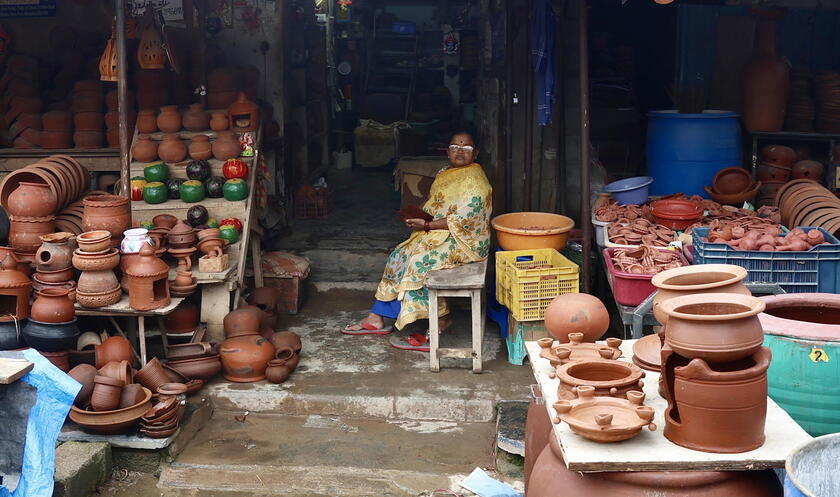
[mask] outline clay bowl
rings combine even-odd
[[[712,185],[717,192],[726,195],[732,195],[741,193],[748,190],[753,182],[750,172],[741,167],[736,166],[723,169],[717,172],[713,180]]]
[[[637,340],[633,347],[633,355],[634,359],[638,358],[641,363],[654,366],[658,369],[661,364],[661,358],[660,354],[661,348],[661,340],[658,335],[652,334]]]
[[[222,367],[220,359],[218,354],[215,354],[199,358],[171,361],[165,363],[171,368],[190,379],[199,379],[208,381],[220,372]]]
[[[94,231],[84,232],[77,236],[77,241],[80,251],[91,253],[100,253],[111,248],[111,235],[110,231],[100,230],[98,231]]]
[[[160,214],[152,218],[152,223],[157,227],[165,227],[170,229],[177,224],[178,218],[172,215],[168,214]]]
[[[135,379],[146,387],[155,391],[163,384],[169,383],[169,378],[158,359],[155,357],[147,362],[135,375]]]
[[[821,209],[828,208],[840,209],[840,205],[834,202],[825,201],[820,199],[810,199],[810,201],[803,202],[799,207],[796,214],[793,218],[793,223],[790,225],[795,227],[802,226],[810,226],[803,223],[805,218],[810,212]]]
[[[651,205],[651,213],[655,218],[657,223],[675,230],[683,230],[703,217],[703,207],[696,202],[686,200],[670,199],[654,201]]]
[[[32,289],[38,292],[48,288],[68,289],[68,298],[72,301],[76,301],[76,281],[69,281],[58,283],[50,283],[39,281],[37,273],[32,275]]]
[[[152,392],[144,387],[143,390],[144,395],[142,400],[136,404],[126,408],[109,411],[103,411],[99,412],[80,409],[73,405],[69,414],[70,419],[86,430],[97,434],[110,435],[123,433],[136,424],[149,408]]]
[[[141,428],[139,431],[147,437],[156,439],[167,438],[173,435],[180,429],[176,426],[176,427],[163,431],[153,431],[147,428]]]
[[[80,248],[74,251],[72,261],[75,268],[84,271],[100,271],[113,269],[119,265],[120,259],[119,249],[112,248],[103,254],[83,252]]]
[[[128,385],[133,384],[133,374],[132,369],[128,361],[123,360],[118,362],[115,361],[107,363],[106,365],[99,369],[99,375],[122,381],[124,385]]]

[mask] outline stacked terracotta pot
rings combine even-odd
[[[68,296],[71,301],[75,301],[76,293],[76,281],[73,270],[72,259],[73,252],[76,247],[76,241],[73,233],[63,232],[40,235],[41,244],[35,253],[34,260],[35,272],[32,276],[34,290],[39,291],[52,288],[57,289],[64,289],[68,291]]]
[[[3,145],[18,148],[34,148],[40,146],[40,138],[41,124],[40,113],[45,109],[39,94],[39,74],[37,61],[30,57],[17,55],[9,57],[6,67],[6,71],[3,80],[7,81],[0,106],[0,112],[3,116],[0,120],[0,128]]]
[[[187,386],[182,383],[164,383],[157,388],[157,401],[147,413],[140,419],[140,432],[151,438],[168,438],[176,433],[183,418],[186,407]]]
[[[789,131],[804,132],[814,132],[814,122],[816,115],[816,105],[812,94],[811,75],[808,67],[794,67],[791,71],[791,91],[785,118],[785,129]]]
[[[63,149],[72,148],[73,144],[73,115],[65,111],[58,110],[48,112],[42,115],[41,147],[47,149]]]
[[[113,270],[120,264],[120,254],[118,250],[112,247],[110,232],[101,230],[87,232],[80,234],[77,239],[79,247],[73,254],[72,261],[76,269],[80,270],[76,295],[76,300],[82,307],[97,308],[115,304],[121,299],[122,291],[120,284]]]
[[[778,145],[770,145],[763,148],[760,153],[760,160],[759,165],[756,171],[756,179],[763,183],[760,189],[756,206],[773,205],[775,196],[779,189],[790,179],[791,173],[791,169],[797,159],[796,151],[789,147]]]
[[[82,228],[86,231],[108,231],[111,235],[111,246],[119,246],[124,232],[130,228],[130,205],[127,197],[107,194],[88,195],[83,201],[83,209]]]
[[[108,147],[115,148],[119,148],[119,122],[118,95],[116,89],[107,94],[105,99],[107,108],[107,112],[104,117],[106,128],[106,138]],[[130,140],[134,133],[134,129],[137,118],[137,112],[134,106],[135,97],[132,91],[127,92],[127,136]]]
[[[137,108],[141,110],[148,109],[156,109],[171,102],[170,81],[169,71],[162,69],[140,69],[135,74]]]
[[[822,133],[840,133],[840,73],[829,71],[820,71],[815,78],[815,90],[818,100],[818,109],[816,121],[816,130]]]
[[[102,148],[105,142],[103,109],[104,105],[104,95],[102,81],[94,80],[82,80],[75,83],[71,99],[71,110],[74,114],[74,131],[73,140],[76,148],[83,149],[91,149]]]
[[[831,234],[840,233],[840,202],[835,195],[822,185],[813,181],[804,179],[797,179],[789,182],[780,189],[775,200],[781,213],[781,220],[784,225],[792,227],[799,226],[821,227]]]
[[[36,296],[31,308],[29,320],[22,331],[22,335],[29,346],[39,351],[59,368],[66,372],[70,369],[68,351],[75,348],[80,333],[76,321],[74,302],[70,299],[69,292],[66,288],[45,288],[36,292]]]
[[[3,197],[3,206],[10,218],[10,228],[8,242],[14,248],[18,258],[32,261],[35,253],[41,245],[40,236],[50,234],[55,231],[55,213],[58,203],[55,193],[48,184],[18,181],[8,195]],[[5,192],[5,187],[11,183],[9,174],[4,180],[4,184],[0,185],[0,191]]]
[[[750,173],[745,169],[739,166],[721,169],[714,177],[711,187],[705,187],[705,190],[714,201],[726,205],[730,205],[738,207],[742,206],[744,202],[749,202],[755,197],[762,185],[761,181],[754,182]]]

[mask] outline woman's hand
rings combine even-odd
[[[405,226],[412,231],[425,231],[426,221],[418,218],[413,219],[409,219],[405,220]]]

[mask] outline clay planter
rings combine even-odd
[[[633,364],[621,361],[605,360],[588,360],[569,363],[556,368],[556,376],[560,381],[558,392],[558,399],[573,399],[578,386],[590,386],[594,388],[594,395],[600,396],[627,397],[627,393],[631,391],[642,392],[644,372],[638,367]]]
[[[562,343],[567,342],[569,333],[584,333],[583,341],[593,342],[602,336],[609,327],[609,315],[604,305],[598,298],[582,293],[571,293],[557,296],[545,310],[545,326],[552,335]]]
[[[273,383],[278,384],[286,381],[292,372],[292,369],[276,360],[273,360],[268,363],[265,373],[267,380]]]
[[[58,271],[71,268],[71,261],[73,248],[69,243],[73,236],[71,233],[59,233],[51,234],[40,237],[42,243],[35,255],[36,263],[36,269],[40,272]]]
[[[157,358],[153,358],[134,375],[135,381],[141,384],[145,387],[153,391],[157,391],[158,387],[162,385],[171,382],[162,365]]]
[[[38,352],[57,368],[66,373],[70,370],[70,366],[69,362],[68,351],[64,350],[65,351],[51,352],[40,351]]]
[[[94,387],[91,399],[91,407],[97,411],[108,411],[116,409],[119,405],[122,388],[124,385],[122,381],[104,376],[96,376],[94,380]]]
[[[172,361],[168,361],[167,366],[178,373],[192,380],[198,379],[208,381],[216,375],[223,368],[218,354],[208,356],[199,358]]]
[[[278,350],[284,348],[288,347],[294,350],[295,354],[299,354],[302,348],[300,337],[296,333],[289,331],[275,332],[271,337],[271,342]]]
[[[228,128],[228,120],[226,114],[223,112],[213,112],[209,125],[210,125],[210,129],[217,132],[227,130]]]
[[[239,157],[241,150],[241,146],[238,139],[234,133],[230,131],[220,131],[212,145],[212,152],[215,159],[223,161],[234,158]]]
[[[133,383],[133,374],[132,369],[128,361],[122,361],[116,362],[110,362],[98,370],[99,375],[119,380],[125,385],[129,385]]]
[[[145,394],[141,385],[137,384],[127,384],[122,390],[118,408],[121,409],[127,408],[137,404],[145,398]]]
[[[101,368],[109,362],[117,362],[125,360],[132,364],[134,363],[134,358],[131,346],[127,339],[120,336],[113,336],[106,339],[99,345],[95,347],[96,361],[96,367]]]
[[[75,311],[73,303],[68,297],[68,290],[64,289],[46,289],[39,291],[31,308],[31,318],[37,321],[54,324],[70,322],[75,319]]]
[[[87,431],[104,435],[110,435],[124,433],[137,423],[137,422],[148,410],[151,406],[150,401],[152,393],[147,389],[143,389],[144,396],[142,401],[133,406],[127,408],[102,412],[89,411],[81,409],[75,406],[72,407],[68,417]]]
[[[228,338],[250,335],[259,335],[261,312],[257,309],[244,309],[240,308],[228,313],[223,320],[223,324],[226,336]]]
[[[184,113],[182,120],[183,127],[189,131],[198,132],[209,129],[211,116],[205,111],[200,103],[190,104],[189,110]]]
[[[151,140],[151,136],[144,134],[138,135],[138,140],[132,148],[131,152],[134,160],[140,162],[152,162],[158,159],[158,150],[159,146],[158,142]]]
[[[24,344],[21,334],[21,330],[25,327],[27,320],[23,319],[7,321],[0,321],[0,350],[13,350],[21,348]]]
[[[182,124],[181,114],[179,113],[176,105],[168,105],[160,108],[161,112],[157,117],[156,121],[158,129],[165,133],[176,133],[181,130]]]
[[[187,147],[177,134],[173,133],[164,135],[163,139],[158,148],[158,154],[161,160],[167,163],[177,163],[182,161],[186,158],[187,152]]]
[[[252,382],[259,381],[265,378],[265,371],[269,361],[274,357],[275,349],[271,343],[258,335],[248,335],[229,338],[222,343],[220,350],[220,355],[225,379],[235,382]]]
[[[153,110],[143,110],[139,111],[136,123],[136,127],[139,133],[150,134],[158,131],[155,113]]]
[[[558,414],[555,423],[566,422],[576,434],[597,442],[605,443],[616,442],[626,440],[638,435],[643,427],[648,426],[651,431],[656,430],[656,425],[652,423],[654,412],[652,407],[642,405],[645,395],[640,392],[628,392],[627,399],[594,396],[594,388],[583,386],[577,389],[577,398],[573,400],[560,400],[552,405]]]
[[[199,134],[193,136],[188,149],[190,158],[194,160],[206,160],[212,157],[212,148],[207,135]]]
[[[16,189],[14,189],[5,202],[4,207],[8,215],[13,216],[39,217],[50,216],[56,213],[58,205],[58,201],[55,195],[47,184],[25,182],[21,182]]]
[[[654,298],[653,311],[655,318],[663,325],[667,323],[668,317],[660,308],[661,304],[669,299],[680,295],[702,293],[728,293],[746,295],[752,295],[743,284],[743,280],[747,277],[747,271],[739,266],[716,264],[703,264],[705,265],[687,266],[668,270],[654,276],[651,281],[658,290]]]
[[[111,232],[101,230],[99,231],[92,231],[82,233],[75,238],[80,251],[88,253],[98,253],[110,249],[111,245]]]
[[[100,253],[90,253],[81,251],[81,248],[74,251],[72,259],[73,266],[80,271],[104,271],[113,269],[120,263],[120,256],[119,252],[116,248],[112,248]]]
[[[86,295],[95,294],[104,294],[108,292],[112,292],[120,288],[120,284],[112,270],[108,269],[99,271],[84,271],[79,277],[77,284],[77,294],[82,294]]]
[[[749,188],[753,181],[750,172],[743,168],[739,167],[728,167],[717,172],[713,179],[712,185],[717,192],[730,195],[744,192]]]
[[[686,358],[701,358],[715,362],[724,362],[735,361],[749,356],[757,352],[761,346],[764,335],[758,316],[765,308],[764,302],[752,296],[733,294],[714,294],[686,295],[669,299],[661,304],[661,311],[668,315],[668,320],[665,330],[665,343],[677,353]]]
[[[130,209],[128,197],[104,194],[102,195],[92,195],[87,197],[83,200],[84,210],[82,225],[83,231],[91,231],[104,230],[110,232],[113,236],[120,237],[124,231],[130,228]]]
[[[76,396],[74,402],[75,406],[84,407],[88,405],[94,386],[94,379],[97,375],[97,371],[96,368],[88,364],[80,364],[71,369],[67,374],[83,386]]]

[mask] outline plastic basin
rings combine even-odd
[[[491,220],[491,224],[496,232],[499,244],[505,251],[550,248],[560,251],[565,247],[569,232],[574,226],[574,221],[569,217],[556,214],[540,212],[517,212],[500,215]]]
[[[604,191],[611,194],[618,204],[623,205],[640,205],[647,201],[649,190],[649,185],[653,184],[654,178],[645,176],[643,177],[634,177],[621,180],[608,184],[604,187]]]

